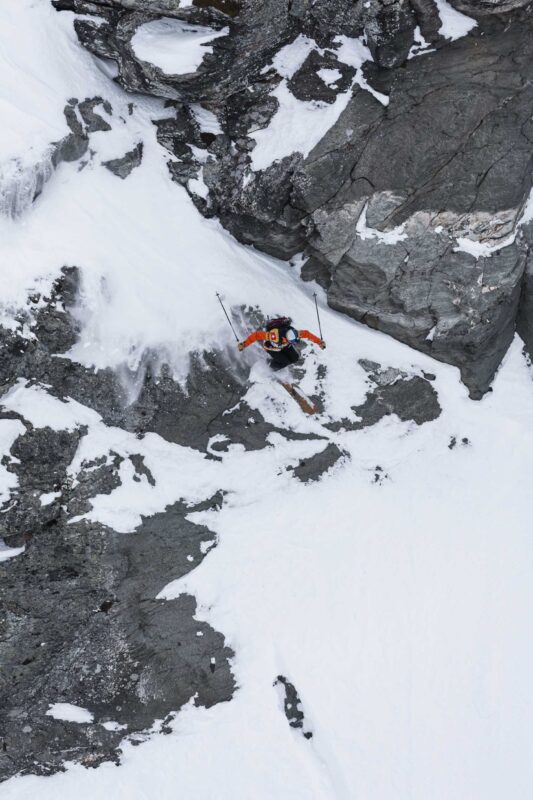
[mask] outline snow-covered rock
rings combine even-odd
[[[462,38],[445,37],[434,0],[392,1],[372,41],[376,61],[407,62],[387,69],[372,61],[362,35],[381,9],[373,0],[304,3],[165,0],[57,0],[58,15],[45,0],[5,0],[0,6],[2,97],[1,163],[19,158],[30,169],[51,146],[54,169],[37,199],[32,189],[19,215],[0,216],[2,283],[0,300],[0,699],[2,793],[7,800],[81,798],[310,798],[494,798],[527,796],[532,781],[529,728],[531,658],[530,501],[532,402],[531,365],[513,333],[516,303],[520,336],[531,343],[531,205],[528,201],[529,14],[480,18]],[[287,374],[316,411],[307,415],[268,367],[258,346],[239,353],[215,293],[221,294],[239,340],[270,316],[289,312],[298,327],[316,330],[319,309],[327,349],[302,348],[302,361]],[[134,56],[134,34],[162,17],[222,31],[194,74],[173,76]],[[269,141],[279,115],[304,103],[309,127]],[[471,387],[482,389],[503,353],[492,391],[474,404],[449,359],[460,365]],[[387,327],[426,352],[419,352],[371,327]],[[432,45],[410,59],[412,37]],[[264,169],[251,168],[260,141]],[[474,82],[471,61],[483,66]],[[90,51],[80,48],[74,25]]]

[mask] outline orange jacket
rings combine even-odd
[[[286,338],[280,336],[279,328],[275,328],[270,331],[255,331],[248,336],[242,344],[244,348],[258,341],[262,342],[265,349],[282,349],[291,343]],[[308,339],[318,345],[322,344],[320,339],[308,330],[298,330],[298,338]]]

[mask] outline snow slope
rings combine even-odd
[[[74,461],[114,451],[142,452],[157,484],[135,483],[124,461],[120,485],[112,494],[93,498],[91,518],[130,532],[141,514],[152,514],[181,497],[193,499],[223,487],[229,494],[222,510],[191,515],[217,533],[219,544],[193,573],[160,589],[162,599],[187,590],[197,596],[200,616],[222,631],[236,654],[234,668],[239,688],[233,700],[207,710],[190,704],[177,715],[170,736],[154,736],[140,748],[124,741],[122,765],[88,770],[77,764],[52,777],[16,777],[0,787],[0,800],[25,800],[38,794],[44,800],[169,800],[178,796],[198,800],[272,799],[309,800],[468,800],[530,797],[533,780],[531,600],[530,478],[533,465],[533,384],[518,338],[507,355],[490,394],[477,403],[470,401],[456,371],[329,310],[319,294],[327,351],[309,353],[303,391],[323,387],[325,412],[308,419],[269,374],[257,351],[241,356],[255,362],[247,401],[280,426],[327,437],[323,440],[287,440],[272,434],[272,447],[250,452],[233,445],[218,463],[152,434],[137,442],[133,434],[106,427],[95,412],[69,400],[65,404],[22,380],[1,402],[38,426],[68,427],[81,420],[90,428]],[[62,130],[62,108],[68,97],[99,94],[113,105],[113,130],[93,135],[94,158],[79,172],[77,164],[61,164],[32,208],[20,219],[0,218],[3,271],[2,318],[9,325],[31,289],[49,286],[65,263],[82,268],[81,339],[70,355],[87,365],[138,368],[147,349],[171,364],[178,379],[186,375],[188,350],[222,344],[238,355],[214,293],[219,289],[237,316],[240,305],[258,305],[266,313],[289,312],[300,327],[315,328],[312,286],[299,283],[297,269],[237,244],[220,226],[199,216],[185,192],[167,179],[166,154],[156,142],[151,119],[168,114],[158,102],[135,96],[132,116],[126,114],[129,101],[76,42],[70,13],[56,14],[45,0],[3,0],[0,23],[29,32],[30,45],[6,35],[2,53],[13,88],[3,97],[10,132],[2,158],[12,158],[31,146],[44,146]],[[352,406],[362,402],[369,386],[359,359],[366,358],[416,374],[432,371],[443,412],[437,420],[419,427],[391,416],[364,430],[334,433],[324,426],[331,418],[353,417]],[[300,484],[286,469],[322,448],[329,439],[349,455],[317,483]],[[274,682],[280,673],[296,684],[313,738],[308,741],[288,726]],[[145,145],[142,164],[123,182],[101,166],[104,160],[120,156],[141,139]],[[0,440],[7,453],[18,431],[9,419],[0,425]],[[15,103],[16,79],[23,75],[26,95]],[[37,98],[45,81],[47,104]],[[19,150],[12,144],[20,128]],[[385,477],[376,481],[377,465]]]

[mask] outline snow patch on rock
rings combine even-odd
[[[278,63],[274,58],[273,63],[284,78],[281,82],[270,94],[278,100],[279,107],[267,127],[254,132],[250,135],[257,143],[251,154],[251,166],[253,171],[265,170],[273,163],[295,152],[300,153],[305,158],[335,123],[348,104],[352,94],[352,88],[356,84],[369,91],[384,105],[388,104],[388,97],[376,91],[369,86],[361,71],[361,67],[365,61],[372,60],[371,53],[361,39],[355,39],[344,36],[337,36],[334,41],[339,48],[335,51],[339,61],[356,68],[356,74],[349,89],[337,95],[334,103],[326,103],[318,101],[302,101],[296,98],[289,89],[287,81],[303,63],[312,48],[322,52],[311,39],[301,36],[290,45],[282,49],[278,55],[283,54]],[[324,73],[337,73],[339,70],[320,70]],[[329,75],[336,81],[340,75]]]
[[[442,36],[453,41],[467,35],[478,23],[473,19],[453,8],[447,0],[435,0],[441,21],[441,26],[438,32]]]
[[[94,719],[94,715],[87,709],[74,704],[63,702],[58,702],[50,705],[46,713],[46,715],[58,720],[83,724],[92,723]]]
[[[167,75],[179,75],[195,72],[201,64],[206,53],[212,53],[212,48],[207,46],[211,42],[217,38],[227,35],[228,27],[218,30],[200,25],[190,24],[174,18],[163,18],[140,25],[131,40],[131,45],[137,58],[152,64],[160,69]]]
[[[290,79],[302,65],[311,51],[316,50],[323,53],[314,40],[302,34],[300,34],[294,41],[280,49],[274,57],[270,66],[264,67],[263,72],[268,71],[272,66],[283,78]]]
[[[375,239],[384,244],[393,245],[408,238],[408,234],[404,231],[405,223],[389,231],[383,231],[367,226],[367,214],[368,202],[364,207],[360,215],[356,225],[356,231],[360,239],[364,240],[371,239]]]
[[[330,104],[314,101],[302,101],[295,98],[284,79],[271,94],[279,101],[279,107],[268,127],[250,134],[257,144],[251,154],[251,164],[253,172],[266,169],[273,163],[295,152],[301,153],[305,158],[335,123],[347,105],[351,96],[351,90],[338,95],[334,103]]]

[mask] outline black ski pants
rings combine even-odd
[[[297,363],[300,359],[300,354],[296,348],[292,345],[288,345],[280,350],[273,350],[268,349],[267,352],[271,359],[270,365],[273,370],[281,369],[292,364]]]

